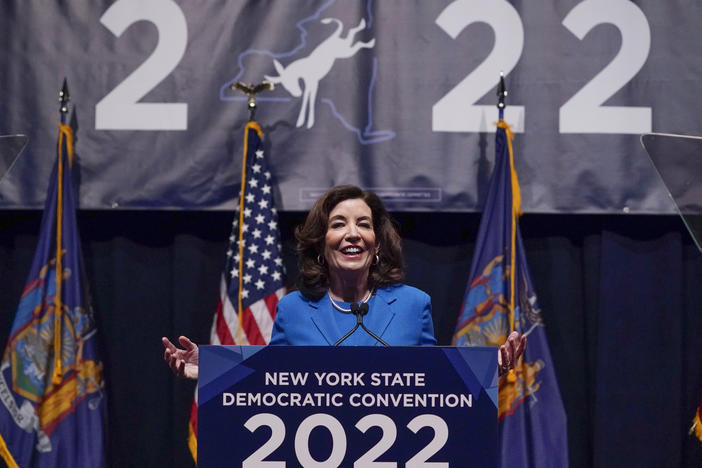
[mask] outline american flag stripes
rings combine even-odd
[[[270,341],[277,303],[286,292],[276,209],[274,205],[273,186],[265,158],[262,143],[263,134],[257,122],[249,122],[245,128],[244,151],[241,191],[226,256],[225,267],[220,280],[220,296],[211,329],[210,343],[217,345],[265,345]],[[195,401],[191,410],[189,446],[192,454],[196,460],[197,411]]]

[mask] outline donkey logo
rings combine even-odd
[[[296,126],[301,127],[307,122],[308,129],[314,125],[315,102],[320,80],[328,74],[337,59],[350,58],[361,49],[374,47],[375,39],[365,42],[358,41],[354,43],[354,37],[356,33],[365,28],[365,20],[361,19],[359,25],[350,29],[346,37],[341,37],[343,24],[340,20],[333,18],[326,18],[321,20],[322,24],[337,23],[337,29],[327,38],[323,41],[307,56],[296,60],[284,68],[275,58],[273,63],[278,76],[265,76],[266,81],[276,84],[280,84],[294,97],[302,97],[302,102],[297,121]],[[299,81],[302,80],[302,88]]]

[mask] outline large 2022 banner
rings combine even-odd
[[[640,134],[651,131],[702,134],[700,85],[702,3],[680,0],[535,0],[527,2],[500,0],[444,0],[413,2],[403,0],[221,1],[132,0],[55,2],[7,0],[0,16],[3,45],[0,55],[0,134],[23,133],[31,137],[27,149],[0,187],[0,208],[40,207],[53,158],[57,116],[56,96],[65,75],[71,91],[80,171],[80,207],[85,208],[152,208],[231,209],[239,180],[243,126],[248,117],[245,97],[229,88],[235,80],[256,84],[267,77],[277,88],[260,96],[257,118],[264,128],[280,209],[305,211],[324,188],[348,182],[378,191],[394,210],[479,210],[493,162],[493,123],[497,120],[495,90],[500,71],[504,72],[509,91],[506,118],[516,132],[515,149],[525,211],[614,213],[671,212],[671,207],[638,139]]]
[[[306,468],[348,466],[358,467],[401,466],[409,468],[458,466],[467,468],[497,466],[497,358],[494,347],[441,348],[437,347],[360,347],[202,346],[200,350],[200,372],[198,384],[198,467],[240,466],[246,468],[301,466]]]

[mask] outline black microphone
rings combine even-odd
[[[337,346],[341,344],[345,340],[358,329],[358,327],[362,325],[362,320],[361,316],[359,312],[360,307],[359,307],[358,303],[352,303],[350,306],[351,313],[355,315],[357,319],[356,325],[347,333],[332,346]],[[367,304],[363,304],[366,305],[366,310],[367,312]]]
[[[357,326],[359,325],[369,334],[375,339],[382,344],[387,347],[390,345],[384,341],[370,330],[363,324],[363,316],[367,314],[369,310],[369,305],[366,303],[362,303],[361,305],[356,307],[357,313]],[[352,304],[351,308],[352,312],[355,310]]]
[[[379,342],[387,347],[391,346],[383,340],[366,327],[363,323],[363,316],[367,314],[369,310],[369,305],[364,302],[362,303],[352,303],[350,306],[350,311],[356,316],[357,320],[356,325],[347,333],[339,340],[332,346],[338,346],[352,334],[357,330],[359,326]]]

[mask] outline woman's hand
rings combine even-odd
[[[505,343],[498,350],[498,374],[501,376],[506,374],[511,369],[513,369],[519,358],[523,353],[526,346],[526,336],[520,335],[517,331],[513,331],[508,337]]]
[[[164,359],[173,372],[176,376],[191,379],[198,379],[198,358],[199,350],[197,345],[192,342],[185,336],[180,336],[178,340],[183,349],[178,349],[167,337],[162,337],[162,342],[165,348],[164,355]]]

